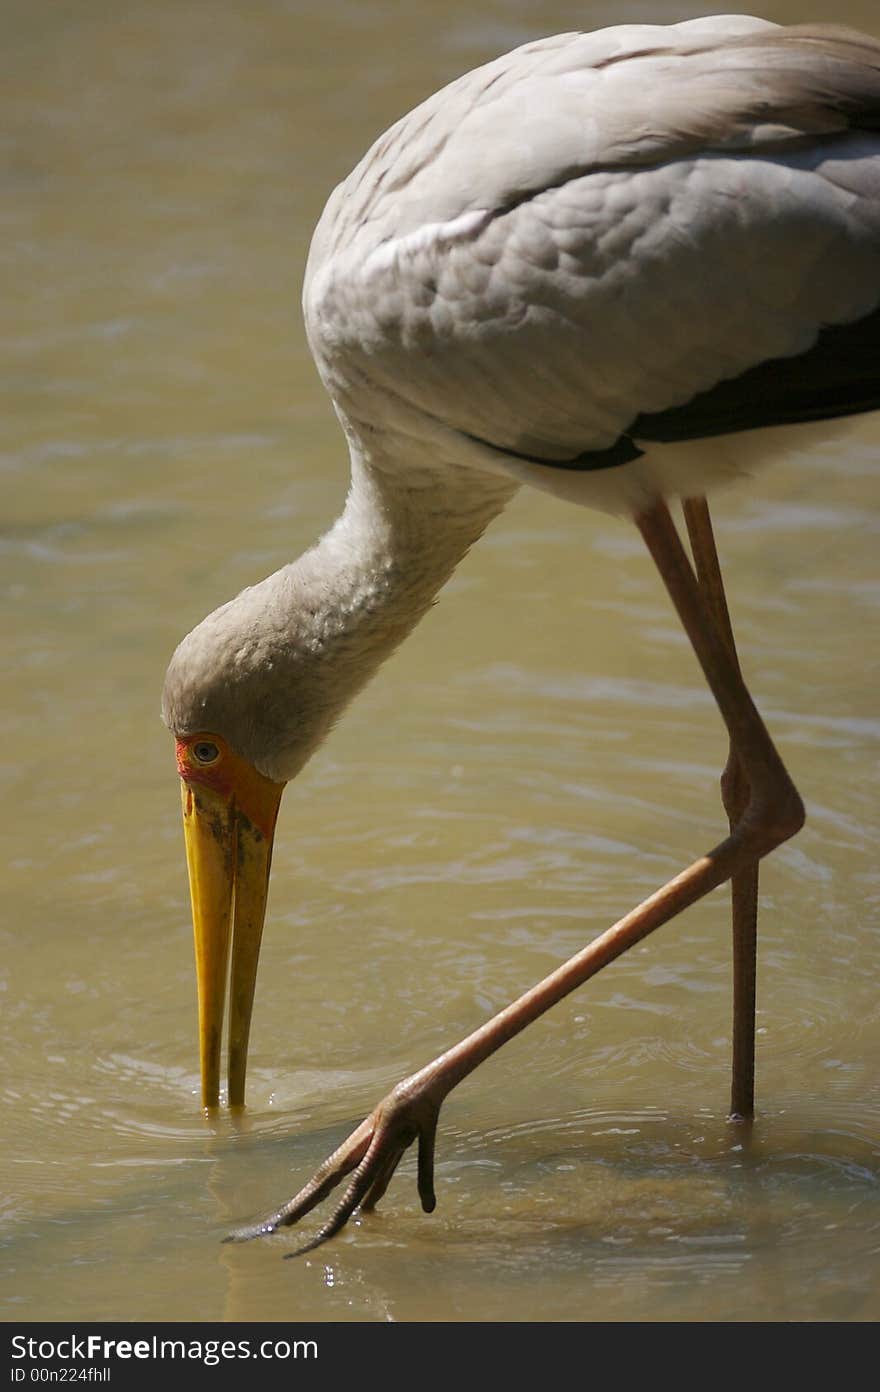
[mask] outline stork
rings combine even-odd
[[[612,960],[725,881],[732,883],[734,1022],[731,1115],[753,1114],[755,965],[758,862],[803,825],[803,805],[741,677],[706,497],[800,442],[805,430],[880,406],[880,42],[840,26],[782,26],[746,16],[720,16],[666,26],[630,25],[533,41],[453,82],[391,127],[331,195],[313,238],[302,299],[309,344],[349,444],[352,480],[342,515],[310,551],[208,615],[176,648],[164,683],[163,718],[176,739],[196,946],[203,1107],[219,1105],[221,1035],[229,980],[228,1105],[244,1105],[248,1035],[279,798],[347,705],[425,613],[463,556],[523,484],[634,520],[715,696],[731,744],[721,788],[729,834],[511,1005],[393,1089],[287,1204],[235,1236],[255,1236],[298,1221],[348,1176],[341,1203],[301,1252],[316,1246],[382,1197],[405,1149],[418,1141],[418,1190],[424,1210],[434,1208],[434,1139],[441,1103],[487,1056]],[[690,557],[667,503],[682,501]]]

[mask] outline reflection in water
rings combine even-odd
[[[619,3],[430,6],[298,9],[220,0],[208,29],[198,4],[81,4],[66,14],[11,0],[5,25],[11,163],[5,169],[9,311],[2,342],[0,574],[7,603],[3,769],[7,812],[3,942],[3,1311],[7,1319],[876,1319],[880,1123],[877,934],[876,423],[870,420],[719,501],[719,530],[745,663],[764,713],[808,799],[808,828],[766,868],[760,958],[759,1115],[750,1144],[723,1120],[730,1062],[727,900],[721,893],[636,950],[512,1044],[451,1099],[440,1122],[437,1213],[423,1217],[408,1159],[379,1211],[311,1258],[282,1263],[295,1238],[222,1247],[225,1231],[293,1188],[389,1087],[570,954],[704,847],[722,824],[714,783],[724,754],[721,729],[639,545],[627,528],[535,495],[520,497],[463,565],[432,614],[342,724],[282,809],[253,1043],[253,1097],[245,1119],[198,1114],[190,934],[172,750],[158,719],[158,687],[173,644],[208,608],[302,551],[339,511],[347,482],[344,443],[315,377],[296,316],[297,282],[321,203],[373,133],[448,77],[531,34],[620,20]],[[833,17],[871,27],[872,8],[846,0]],[[799,18],[801,6],[765,0],[768,17]],[[657,19],[680,18],[681,4],[656,0]]]

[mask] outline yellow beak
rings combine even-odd
[[[198,994],[202,1107],[215,1108],[219,1104],[221,1043],[227,978],[230,984],[228,1047],[228,1101],[231,1108],[244,1105],[248,1043],[257,969],[265,913],[275,822],[284,786],[266,778],[214,736],[178,740],[178,765],[181,773],[184,830],[191,896]],[[192,750],[204,748],[206,739],[219,751],[215,767],[199,768]]]

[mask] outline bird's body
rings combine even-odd
[[[659,496],[684,494],[743,471],[741,451],[681,444],[695,427],[700,437],[749,428],[756,390],[731,403],[731,390],[697,422],[694,398],[761,365],[808,351],[822,328],[860,320],[877,307],[880,282],[880,192],[877,135],[849,127],[842,94],[815,65],[819,51],[853,102],[877,102],[876,70],[860,68],[851,42],[806,29],[801,37],[766,22],[738,17],[563,35],[527,45],[462,78],[414,110],[380,139],[330,199],[313,239],[303,296],[307,333],[321,376],[366,458],[391,454],[403,476],[422,459],[502,474],[614,512],[633,513]],[[839,384],[838,409],[855,409],[850,371],[840,385],[825,362],[825,392]],[[795,391],[775,382],[772,422],[785,417]]]
[[[726,796],[733,834],[655,897],[620,950],[726,877],[736,885],[799,822],[799,802],[741,684],[706,513],[694,501],[777,453],[798,433],[880,405],[880,42],[844,30],[812,25],[788,29],[740,15],[668,26],[628,26],[530,43],[449,85],[388,130],[332,195],[314,236],[303,294],[308,340],[349,442],[353,480],[341,519],[310,552],[208,617],[178,648],[166,679],[164,716],[177,738],[186,807],[215,794],[238,810],[223,834],[237,840],[240,867],[251,853],[241,836],[270,842],[281,786],[298,772],[347,703],[424,613],[463,555],[522,483],[636,519],[691,637],[730,731],[733,754]],[[456,1049],[407,1084],[407,1107],[443,1093],[523,1022],[497,1025],[490,1048],[473,1036],[464,1069]],[[663,500],[684,498],[698,576],[682,565]],[[222,958],[202,1047],[216,1054],[226,957]],[[242,1101],[249,996],[238,1025],[235,1101]],[[218,772],[230,758],[249,772],[237,803]],[[358,1197],[378,1197],[396,1163],[384,1141],[383,1170]],[[228,943],[233,870],[215,909]],[[373,1151],[377,1125],[351,1139],[356,1164]],[[195,906],[202,849],[191,849]],[[249,948],[245,993],[251,990],[257,950]],[[236,942],[241,889],[234,889]]]

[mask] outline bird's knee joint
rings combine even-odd
[[[797,834],[804,825],[806,815],[803,803],[796,789],[790,785],[781,796],[765,799],[749,807],[741,824],[750,840],[754,842],[758,856],[765,855]]]
[[[792,786],[788,791],[786,796],[777,807],[774,819],[774,828],[780,843],[791,838],[801,830],[805,822],[806,816],[804,805],[796,789]]]
[[[732,826],[736,825],[745,813],[750,801],[750,787],[739,761],[732,752],[720,777],[720,788],[722,804]]]

